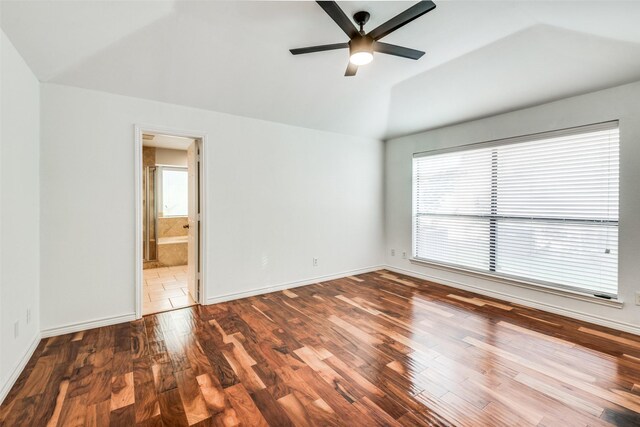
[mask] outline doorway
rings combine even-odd
[[[203,181],[204,167],[203,163],[204,135],[155,129],[136,127],[136,305],[136,317],[190,306],[205,302],[203,284]]]

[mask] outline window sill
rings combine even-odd
[[[519,287],[579,300],[610,307],[621,309],[624,303],[618,299],[613,299],[609,300],[597,297],[593,295],[570,290],[554,288],[550,286],[500,276],[455,266],[422,260],[423,259],[410,258],[410,262],[414,264],[457,273],[472,277],[485,279],[500,283]]]

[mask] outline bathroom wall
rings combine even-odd
[[[188,229],[184,228],[188,223],[188,217],[163,217],[158,219],[158,227],[159,237],[167,237],[186,236],[188,233]]]
[[[156,164],[156,150],[158,150],[154,147],[151,147],[143,146],[143,167],[148,167],[155,166]]]
[[[187,151],[185,150],[168,149],[162,148],[156,148],[156,165],[163,165],[174,166],[187,167]]]

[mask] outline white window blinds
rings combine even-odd
[[[617,297],[619,150],[619,134],[617,121],[566,130],[467,146],[453,150],[439,150],[415,155],[413,164],[414,228],[414,258],[462,267],[541,284],[611,297]]]

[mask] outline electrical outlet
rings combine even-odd
[[[318,266],[318,258],[313,258],[313,266],[316,267]]]
[[[636,292],[635,297],[635,304],[640,306],[640,292]]]
[[[392,249],[390,250],[391,256],[395,256],[395,249]]]
[[[402,257],[403,259],[407,259],[407,254],[404,250],[402,253]]]
[[[19,334],[19,321],[16,321],[14,324],[14,338],[18,338]]]

